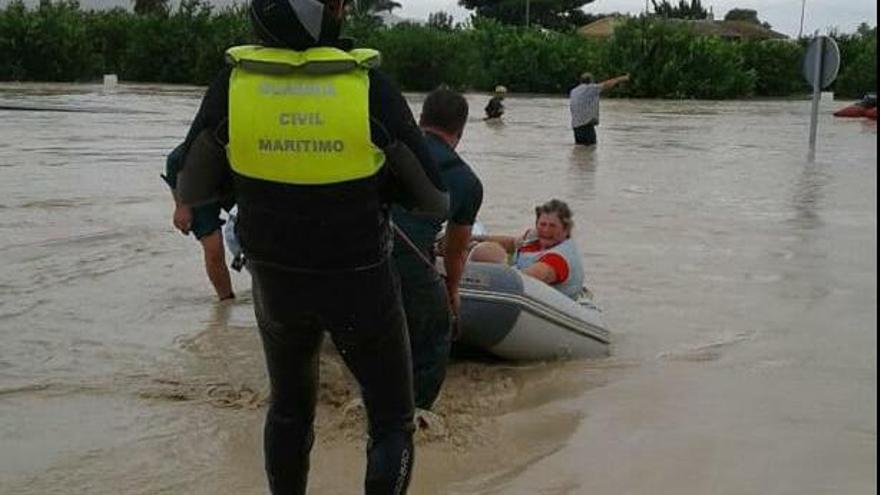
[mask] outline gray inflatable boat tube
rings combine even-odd
[[[491,263],[467,262],[460,286],[461,304],[461,343],[482,349],[502,358],[514,360],[542,360],[566,358],[595,358],[608,356],[610,350],[610,334],[603,321],[601,310],[586,294],[576,301],[537,279],[522,274],[512,267]]]

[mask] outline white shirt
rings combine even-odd
[[[585,84],[581,83],[570,92],[570,107],[572,120],[571,124],[573,129],[587,124],[599,124],[599,98],[602,88],[600,84]]]

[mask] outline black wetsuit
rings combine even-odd
[[[502,116],[504,112],[503,97],[499,96],[493,96],[489,101],[484,109],[487,119],[498,118]]]
[[[395,183],[385,167],[373,177],[329,185],[305,186],[276,183],[235,175],[235,195],[240,209],[236,229],[252,274],[255,311],[264,348],[271,387],[271,401],[265,426],[264,441],[266,469],[273,494],[305,494],[317,395],[319,352],[324,330],[329,332],[343,359],[359,383],[367,413],[370,434],[365,485],[366,494],[405,494],[413,465],[413,401],[410,351],[397,277],[389,260],[391,245],[389,206],[394,197]],[[371,69],[369,101],[373,142],[382,147],[389,133],[410,147],[424,166],[436,188],[446,190],[407,105],[398,89],[385,75]],[[225,122],[228,114],[229,71],[222,73],[209,88],[187,138],[189,144],[203,128],[217,128],[220,141],[227,142]]]

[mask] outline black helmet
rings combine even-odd
[[[341,28],[341,20],[324,4],[329,0],[251,0],[249,11],[250,22],[257,36],[265,45],[303,50],[315,46],[331,46],[335,44],[339,36]]]

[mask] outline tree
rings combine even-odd
[[[678,4],[676,7],[667,0],[663,0],[659,3],[655,0],[651,0],[655,14],[668,18],[695,20],[708,19],[709,13],[701,4],[701,0],[679,0]]]
[[[138,15],[145,15],[158,14],[163,15],[169,13],[169,0],[132,0],[134,7],[134,12]]]
[[[368,18],[376,18],[376,14],[386,11],[390,13],[395,9],[401,7],[401,4],[393,0],[355,0],[351,5],[349,15],[355,18],[363,19]]]
[[[742,21],[760,25],[770,30],[771,26],[769,23],[760,21],[756,10],[750,9],[746,9],[734,8],[727,12],[724,18],[725,21]]]
[[[476,16],[494,19],[502,23],[512,25],[526,25],[526,11],[528,5],[528,23],[550,29],[561,30],[573,29],[589,22],[590,17],[580,9],[595,0],[459,0],[459,4],[469,10],[475,10]]]
[[[443,11],[439,11],[429,14],[427,21],[427,25],[436,29],[447,31],[452,31],[454,23],[453,15]]]
[[[877,30],[877,26],[871,27],[868,23],[862,22],[857,28],[856,32],[859,36],[866,37],[876,37]]]

